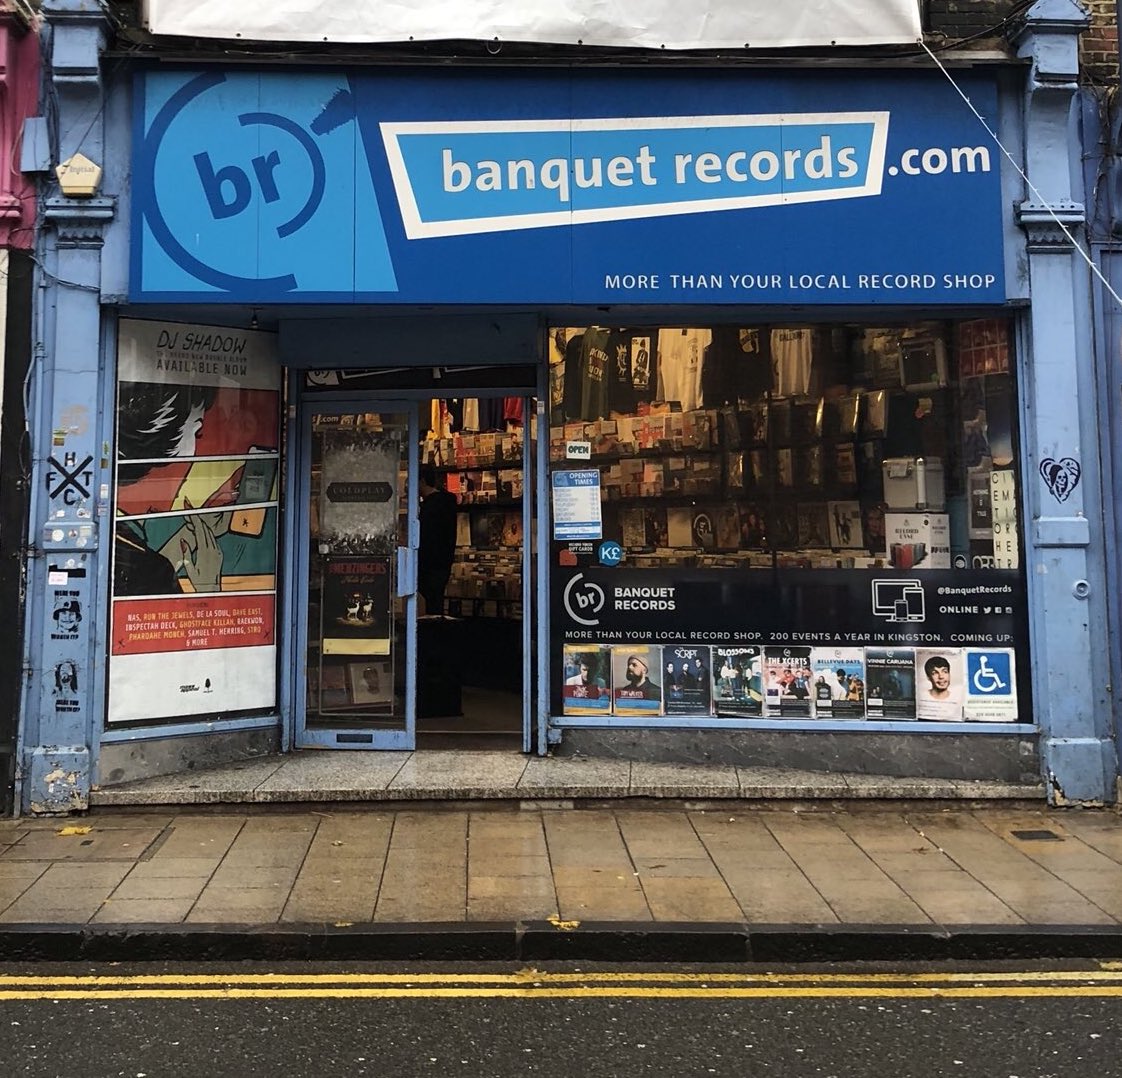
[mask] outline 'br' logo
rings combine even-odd
[[[208,71],[189,75],[162,71],[143,76],[143,93],[136,95],[144,133],[134,157],[134,200],[141,271],[132,280],[133,295],[224,292],[241,301],[284,299],[296,292],[349,295],[356,291],[393,292],[397,286],[372,177],[359,135],[358,92],[349,76],[338,73],[305,74],[297,78],[266,73]]]
[[[253,200],[253,182],[250,176],[250,170],[265,203],[278,203],[282,198],[276,174],[282,163],[281,151],[274,149],[267,153],[252,157],[249,171],[234,164],[227,164],[216,168],[209,152],[196,153],[193,158],[211,214],[216,221],[245,212]],[[238,120],[242,126],[263,125],[274,127],[288,134],[306,155],[312,171],[311,188],[302,206],[291,218],[276,226],[277,236],[283,238],[306,225],[322,203],[326,180],[324,159],[318,147],[305,130],[286,117],[273,113],[256,112],[239,115]]]
[[[563,594],[563,601],[566,611],[572,620],[582,625],[592,627],[599,625],[599,614],[605,603],[605,595],[603,590],[598,584],[584,579],[583,573],[578,573],[567,582]]]

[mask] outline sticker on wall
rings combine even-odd
[[[81,601],[76,597],[80,594],[76,591],[55,591],[54,596],[54,607],[52,613],[53,628],[51,634],[51,639],[58,640],[69,640],[77,637],[82,618]]]
[[[80,690],[79,679],[79,668],[77,662],[71,659],[66,659],[57,663],[53,670],[53,686],[52,691],[55,698],[55,712],[76,712],[80,710],[80,702],[77,696]]]
[[[1074,457],[1065,457],[1058,459],[1047,457],[1040,462],[1040,473],[1047,487],[1059,503],[1065,502],[1079,484],[1081,477],[1081,465]]]
[[[608,567],[619,565],[624,559],[624,552],[622,546],[617,542],[613,540],[606,540],[599,545],[597,552],[598,559],[601,564]]]
[[[88,498],[92,484],[93,472],[91,466],[93,462],[93,455],[87,455],[79,461],[75,453],[65,453],[61,462],[53,456],[49,457],[46,479],[48,497],[53,501],[60,500],[67,506],[73,506]]]

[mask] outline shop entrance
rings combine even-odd
[[[533,409],[530,397],[387,399],[380,395],[333,395],[329,398],[305,396],[298,415],[300,487],[292,536],[294,540],[295,747],[356,749],[503,748],[529,750],[531,739],[531,551],[533,491],[529,451],[520,420]]]
[[[416,649],[416,468],[410,466],[418,428],[416,403],[394,402],[345,401],[310,405],[302,415],[301,437],[307,482],[297,533],[297,654],[302,668],[298,672],[296,747],[411,749],[415,746],[416,668],[410,660]]]

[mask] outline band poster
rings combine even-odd
[[[120,320],[118,354],[115,506],[108,723],[231,713],[276,707],[276,599],[280,376],[274,334],[185,323]]]

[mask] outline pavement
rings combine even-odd
[[[1046,800],[1041,779],[1023,783],[932,777],[908,777],[850,772],[637,761],[587,756],[532,756],[505,750],[429,750],[415,752],[311,751],[266,755],[223,765],[95,787],[89,796],[92,807],[108,807],[364,802],[392,805],[401,802],[442,800],[560,802],[631,799],[753,801],[842,799],[925,799],[961,801]]]
[[[1110,809],[1051,809],[1039,802],[900,799],[853,798],[842,800],[619,798],[605,802],[537,799],[382,801],[375,803],[169,805],[95,809],[81,818],[0,820],[0,954],[7,959],[292,958],[784,962],[961,958],[1122,957],[1122,819]]]

